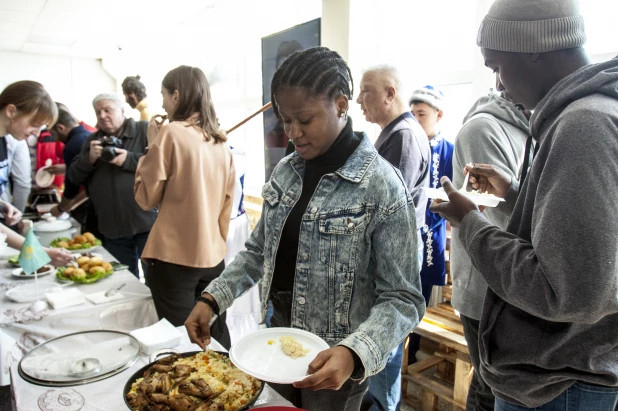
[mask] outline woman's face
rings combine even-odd
[[[14,111],[14,114],[7,116],[13,120],[9,124],[8,133],[18,140],[26,140],[30,135],[34,135],[38,137],[42,128],[44,124],[34,124],[35,113],[27,115],[19,115],[19,112]]]
[[[162,106],[171,120],[176,110],[178,103],[178,91],[175,90],[172,94],[163,86],[161,88],[161,93],[163,98],[163,102]]]
[[[347,121],[345,117],[341,117],[341,113],[347,112],[348,106],[348,100],[344,95],[332,100],[310,96],[304,89],[296,87],[285,87],[276,93],[275,97],[279,112],[284,124],[284,130],[295,146],[297,152],[304,160],[310,160],[323,154],[329,149],[344,127]]]

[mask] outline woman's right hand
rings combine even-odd
[[[157,135],[161,127],[164,123],[167,118],[166,116],[159,115],[155,115],[150,119],[147,129],[147,134],[148,146],[151,146]]]
[[[467,164],[464,170],[464,174],[470,171],[470,177],[469,181],[473,189],[477,190],[481,193],[487,193],[495,195],[496,197],[505,198],[512,183],[510,175],[494,165],[480,164]]]
[[[195,343],[205,350],[210,343],[211,338],[210,335],[210,325],[209,325],[213,315],[213,310],[208,304],[198,301],[190,314],[184,324],[191,342]],[[205,294],[206,299],[207,298],[213,299],[209,294]]]
[[[65,266],[70,263],[73,259],[72,254],[66,250],[61,248],[46,248],[45,250],[49,256],[52,260],[52,264],[56,267],[60,267]]]

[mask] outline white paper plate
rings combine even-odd
[[[74,250],[64,249],[67,251],[74,255],[74,256],[78,254],[85,254],[90,253],[95,250],[99,249],[102,246],[93,246],[93,247],[86,249],[78,249]],[[62,247],[52,247],[55,248],[62,249]]]
[[[6,297],[16,302],[20,303],[24,303],[33,302],[37,301],[36,284],[32,283],[16,287],[11,289],[6,292]],[[45,293],[57,291],[61,291],[63,288],[57,284],[49,283],[39,283],[39,296],[43,297]]]
[[[35,181],[38,186],[42,188],[44,188],[48,187],[53,184],[55,178],[54,174],[49,173],[47,170],[48,166],[43,166],[45,167],[42,167],[38,170],[37,171],[35,175]]]
[[[469,192],[459,192],[464,195],[478,206],[495,207],[501,202],[505,201],[504,199],[492,195],[482,194],[476,194]],[[445,201],[449,201],[448,196],[445,191],[441,189],[431,188],[425,188],[425,191],[430,199],[439,199]]]
[[[35,278],[35,275],[33,274],[26,275],[22,275],[23,270],[22,268],[18,268],[12,271],[12,275],[19,278]],[[37,277],[48,275],[53,272],[54,272],[55,268],[54,267],[50,265],[46,265],[47,271],[46,271],[42,273],[38,273]]]
[[[231,347],[229,354],[232,361],[239,369],[248,374],[267,382],[282,384],[291,384],[304,379],[307,375],[308,366],[320,352],[330,348],[328,344],[318,336],[303,330],[291,328],[269,328],[257,331],[244,337]],[[309,348],[310,352],[305,356],[294,359],[283,353],[279,340],[281,336],[292,336],[305,348]],[[272,345],[267,344],[269,340],[274,341]]]

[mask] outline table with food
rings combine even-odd
[[[57,268],[45,266],[38,270],[36,274],[26,274],[19,266],[18,259],[19,251],[5,248],[0,255],[0,385],[10,385],[9,369],[34,347],[50,339],[85,330],[113,330],[127,332],[153,324],[158,320],[149,289],[112,257],[100,244],[99,239],[88,240],[80,243],[81,248],[72,250],[74,259],[69,266]],[[35,309],[33,303],[42,301],[43,309]]]
[[[79,234],[67,232],[59,236],[38,237],[47,246],[65,248],[73,254],[73,260],[65,267],[44,266],[34,273],[27,273],[19,265],[19,251],[8,248],[0,251],[0,385],[11,385],[14,410],[108,410],[113,409],[150,410],[240,411],[258,408],[265,409],[289,408],[293,406],[270,387],[267,382],[288,384],[305,378],[308,365],[319,352],[329,346],[318,337],[300,330],[284,329],[264,329],[248,335],[235,343],[229,354],[213,339],[207,352],[190,343],[184,327],[175,328],[165,319],[158,321],[149,289],[121,265],[101,246],[101,242],[90,233]],[[178,353],[162,357],[149,355],[156,350],[172,347]],[[45,308],[34,309],[41,302]]]
[[[264,382],[243,372],[234,365],[221,345],[212,339],[208,352],[203,352],[196,344],[191,344],[183,327],[177,327],[176,332],[181,336],[179,345],[174,346],[172,351],[164,350],[160,352],[173,355],[159,357],[159,351],[150,356],[144,354],[144,349],[132,335],[105,331],[79,333],[59,338],[42,345],[25,356],[22,361],[11,366],[12,390],[16,411],[87,410],[91,411],[124,410],[136,410],[244,411],[250,409],[275,410],[284,407],[288,409],[293,406]]]

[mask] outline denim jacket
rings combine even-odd
[[[344,165],[334,173],[325,175],[320,181],[302,219],[294,286],[291,325],[320,336],[330,345],[344,345],[355,351],[363,363],[366,378],[379,372],[385,365],[390,352],[417,326],[424,313],[424,299],[421,294],[417,252],[416,220],[413,200],[399,172],[379,155],[367,137],[363,134],[363,140]],[[288,216],[301,194],[305,162],[296,152],[284,158],[277,166],[262,191],[264,202],[262,215],[246,245],[247,250],[239,253],[218,279],[212,282],[206,289],[216,300],[222,312],[238,297],[262,279],[262,315],[265,316],[280,236]]]

